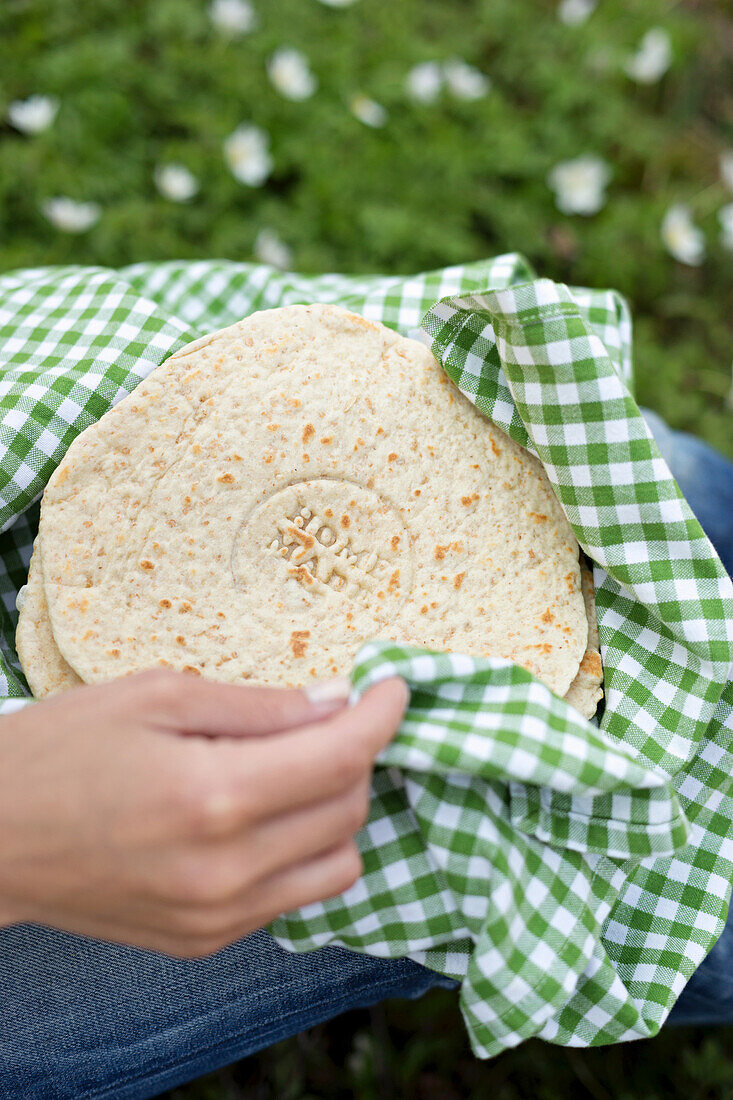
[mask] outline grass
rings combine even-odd
[[[369,1010],[358,1010],[279,1044],[254,1057],[165,1095],[167,1100],[415,1100],[575,1100],[727,1100],[733,1095],[733,1030],[713,1032],[688,1028],[663,1031],[656,1039],[595,1050],[560,1049],[534,1040],[487,1063],[478,1061],[470,1054],[457,1011],[455,995],[435,990],[417,1002],[393,1001]]]
[[[300,270],[408,272],[518,249],[545,275],[572,283],[616,287],[629,297],[634,314],[638,396],[677,426],[694,431],[733,456],[732,411],[726,404],[733,344],[733,256],[720,241],[717,213],[732,197],[719,177],[719,153],[733,145],[733,100],[731,96],[733,21],[729,0],[604,0],[583,26],[565,27],[557,20],[555,0],[361,0],[339,11],[315,0],[254,0],[259,26],[240,38],[213,29],[204,0],[5,0],[0,9],[0,120],[9,102],[37,93],[58,97],[60,107],[53,126],[33,136],[0,121],[0,270],[51,263],[119,265],[136,260],[218,256],[250,260],[261,228],[276,230]],[[344,1017],[173,1094],[179,1100],[386,1098],[532,1100],[682,1097],[695,1100],[733,1096],[733,1039],[730,1032],[666,1032],[654,1041],[592,1052],[565,1051],[533,1042],[484,1066],[470,1057],[453,996],[435,992],[417,1004],[399,1002]],[[554,164],[582,153],[601,155],[613,171],[605,205],[592,218],[560,214],[545,178]],[[405,75],[416,62],[460,56],[491,76],[490,94],[472,103],[443,94],[432,104],[415,104],[405,92]],[[262,188],[238,184],[221,156],[223,139],[246,120],[270,134],[274,170]],[[664,213],[674,202],[687,202],[706,239],[707,257],[698,268],[677,263],[666,251],[659,232]],[[305,103],[284,99],[267,80],[266,61],[281,44],[305,51],[320,86]],[[623,61],[651,26],[664,26],[673,40],[673,66],[659,82],[642,87],[625,76]],[[55,229],[42,214],[42,203],[57,194],[100,204],[101,218],[88,232],[74,236]],[[164,199],[153,184],[155,166],[181,162],[198,178],[199,193],[185,205]],[[370,95],[390,113],[385,127],[371,129],[353,117],[348,104],[355,93]]]
[[[718,176],[720,150],[733,145],[729,0],[605,0],[584,26],[562,26],[553,0],[364,0],[339,10],[313,0],[252,0],[260,17],[254,32],[234,39],[213,29],[203,0],[6,0],[0,9],[0,117],[9,101],[36,93],[57,96],[61,106],[53,126],[32,137],[0,125],[0,269],[48,263],[120,264],[136,260],[210,256],[250,259],[259,229],[272,227],[293,251],[293,266],[305,271],[410,271],[519,249],[541,273],[560,280],[596,286],[614,285],[630,298],[636,321],[638,395],[675,425],[693,430],[733,455],[730,410],[725,407],[733,342],[733,255],[721,245],[716,213],[731,197]],[[545,180],[552,165],[587,151],[605,158],[613,174],[604,208],[592,218],[560,214]],[[433,105],[413,103],[405,91],[405,73],[419,61],[461,56],[491,75],[491,92],[474,103],[443,94]],[[269,133],[275,169],[264,187],[237,183],[222,158],[222,141],[243,121],[252,121]],[[669,205],[686,201],[706,236],[708,256],[699,269],[676,263],[663,248],[659,226]],[[317,94],[302,103],[283,98],[266,79],[266,59],[282,44],[305,52],[319,83]],[[622,64],[647,29],[657,24],[671,34],[675,59],[662,81],[645,87],[631,82]],[[40,211],[44,201],[58,194],[101,204],[102,216],[89,232],[74,237],[52,228]],[[155,190],[153,168],[173,161],[186,165],[200,181],[199,194],[185,206],[166,200]],[[352,116],[347,104],[357,91],[374,98],[390,112],[385,127],[372,130]]]

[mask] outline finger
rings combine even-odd
[[[312,859],[354,837],[364,825],[369,815],[371,779],[370,774],[354,787],[327,800],[263,821],[245,840],[249,874],[258,878],[265,878],[296,864]],[[232,857],[242,862],[242,841],[231,846]]]
[[[407,686],[402,680],[395,678],[383,682],[369,690],[356,705],[323,722],[315,723],[306,729],[286,732],[265,740],[249,743],[246,756],[232,741],[212,741],[211,748],[216,757],[216,767],[226,778],[228,798],[220,801],[223,816],[229,815],[228,826],[236,831],[238,810],[246,821],[268,818],[331,798],[353,786],[368,774],[377,755],[390,741],[398,728],[409,698]]]
[[[161,900],[131,905],[127,922],[119,922],[111,912],[89,921],[86,913],[54,914],[54,926],[127,944],[144,946],[182,957],[192,957],[208,955],[261,927],[280,914],[303,905],[337,895],[357,881],[362,869],[361,855],[352,840],[331,847],[313,858],[291,866],[252,885],[242,896],[205,907],[179,902],[172,907]]]
[[[310,860],[291,867],[257,884],[248,896],[229,910],[221,910],[208,921],[199,924],[194,916],[195,932],[180,931],[175,934],[182,953],[209,954],[264,926],[276,917],[296,908],[333,897],[348,889],[360,876],[362,869],[361,855],[352,841],[340,845]]]
[[[368,818],[371,785],[368,777],[349,790],[323,802],[269,819],[240,835],[222,842],[209,840],[187,851],[186,859],[198,861],[199,872],[190,876],[169,898],[171,907],[186,901],[207,909],[223,900],[235,902],[245,896],[254,883],[290,866],[313,858],[354,837]],[[148,890],[151,898],[160,898],[160,884],[165,878],[165,866],[149,876]],[[196,886],[207,879],[213,888],[212,896],[199,902],[195,896]],[[193,890],[189,889],[188,882],[194,882]]]
[[[257,884],[251,895],[251,902],[247,911],[247,918],[259,928],[276,917],[301,906],[328,899],[345,891],[357,881],[363,870],[361,855],[354,841],[347,841],[312,859],[292,866]],[[225,935],[237,935],[236,923],[226,931]]]
[[[148,683],[143,682],[142,691],[151,695],[148,718],[156,727],[187,734],[199,734],[233,737],[271,734],[310,724],[326,718],[346,707],[352,686],[347,678],[339,678],[314,684],[304,689],[283,689],[270,687],[219,683],[181,673],[143,674],[140,678],[148,677]]]

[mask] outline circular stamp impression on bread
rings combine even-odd
[[[292,484],[279,490],[254,507],[236,534],[232,558],[234,579],[243,591],[260,591],[262,598],[252,612],[260,621],[279,620],[284,609],[291,612],[300,608],[316,616],[341,610],[347,615],[351,604],[359,605],[360,610],[372,608],[394,615],[412,589],[413,571],[409,533],[397,509],[376,492],[346,479],[321,478]]]

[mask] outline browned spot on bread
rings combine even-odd
[[[548,517],[544,514],[531,512],[528,514],[533,517],[533,521],[538,524],[546,522]]]
[[[225,613],[220,611],[216,613],[218,618],[225,619],[226,617]]]
[[[202,675],[201,671],[198,667],[191,665],[184,665],[182,671],[185,673],[192,674],[200,676]]]
[[[159,606],[163,608],[169,609],[172,605],[170,600],[164,598],[159,601]]]
[[[202,450],[201,446],[198,444],[194,444],[192,448],[192,453],[196,455],[200,454]]]
[[[347,514],[343,514],[341,518],[340,523],[343,528],[348,528],[350,525],[350,518]]]
[[[308,644],[307,640],[310,636],[310,631],[306,630],[296,630],[291,633],[290,642],[290,647],[294,657],[299,658],[305,657]]]
[[[333,440],[334,436],[322,436],[320,442],[325,445],[326,445],[330,444]]]
[[[530,645],[524,648],[531,648],[540,650],[544,654],[551,654],[553,646],[549,643],[540,643],[538,644]]]
[[[421,491],[420,489],[416,489],[415,491],[414,489],[414,496],[419,497],[421,496]]]
[[[235,480],[234,476],[230,473],[226,473],[217,477],[217,481],[224,484],[232,484]]]
[[[394,462],[399,458],[398,454],[394,452],[390,452],[388,456],[388,461]]]
[[[120,650],[116,648],[108,650],[107,649],[107,653],[113,657],[117,659],[120,655]]]
[[[267,430],[271,432],[275,432],[279,427],[279,424],[273,423],[271,423],[266,426]]]
[[[301,530],[296,526],[291,524],[289,527],[289,533],[293,535],[305,548],[309,549],[313,547],[315,543],[315,537]]]
[[[390,541],[391,547],[393,551],[396,551],[399,545],[400,539],[400,535],[393,535]]]
[[[143,559],[140,563],[141,568],[147,571],[153,570],[155,568],[154,563],[147,559]]]
[[[566,577],[566,581],[569,593],[572,594],[576,591],[577,586],[576,581],[576,577],[574,572],[569,572]]]
[[[297,580],[310,586],[315,582],[312,573],[308,569],[301,565],[301,566],[292,567],[288,569],[288,574]]]
[[[185,637],[182,635],[178,635],[176,638],[176,642],[180,645],[184,645],[185,643]]]
[[[461,503],[465,506],[469,506],[473,503],[479,499],[479,494],[475,493],[461,497]]]
[[[597,651],[587,651],[580,664],[580,670],[596,678],[600,678],[602,674],[602,664],[600,656]]]
[[[302,437],[302,441],[305,445],[315,434],[315,429],[312,423],[308,422],[305,426],[303,430]]]
[[[395,588],[399,587],[400,570],[396,569],[392,574],[388,583],[388,590],[393,592]]]
[[[324,514],[327,518],[331,518],[333,517],[333,513],[332,509],[328,508],[326,508],[324,512]]]
[[[428,611],[428,607],[427,605],[423,605],[420,610],[421,610],[421,614],[426,614]]]
[[[549,608],[545,612],[541,617],[541,621],[544,623],[549,624],[555,619]]]
[[[436,561],[441,561],[445,558],[446,552],[450,549],[450,545],[436,545],[434,552],[434,557]]]
[[[501,453],[501,449],[497,445],[494,439],[492,437],[490,441],[492,451],[497,458]]]
[[[459,573],[454,576],[453,582],[453,586],[455,589],[459,589],[463,582],[465,575],[465,571]]]
[[[192,611],[192,606],[188,601],[184,601],[179,609],[179,613],[187,613]]]
[[[379,426],[376,431],[376,435],[380,435],[385,433],[383,427]]]
[[[266,465],[272,463],[274,457],[271,453],[270,455],[265,455],[263,459],[263,461]]]

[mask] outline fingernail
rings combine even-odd
[[[308,699],[312,704],[343,703],[347,702],[351,693],[352,687],[350,680],[346,677],[338,677],[318,682],[308,686],[304,690]]]

